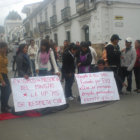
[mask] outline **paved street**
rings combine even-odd
[[[139,110],[140,102],[140,95],[134,93],[131,95],[125,95],[121,96],[121,100],[116,102],[110,102],[94,104],[84,105],[80,105],[80,103],[75,100],[70,102],[70,107],[66,110],[37,118],[23,118],[11,120],[3,121],[0,122],[0,140],[41,140],[45,139],[50,140],[104,140],[139,140],[140,135],[139,131],[140,125],[140,108]],[[74,84],[73,90],[74,96],[78,94],[77,86]],[[13,105],[12,99],[12,95],[10,98],[10,104]],[[10,71],[10,77],[13,75]],[[9,70],[11,69],[9,64]],[[135,87],[135,85],[132,86]]]

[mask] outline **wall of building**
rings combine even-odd
[[[54,34],[57,34],[58,38],[58,45],[63,45],[64,40],[67,39],[66,36],[66,31],[70,31],[71,36],[70,37],[72,42],[80,41],[84,41],[84,30],[83,30],[87,25],[89,28],[89,38],[93,44],[102,44],[105,42],[109,42],[109,40],[112,34],[119,34],[122,39],[121,43],[120,41],[120,45],[123,49],[124,45],[124,39],[128,36],[132,37],[134,40],[140,37],[140,27],[139,29],[140,22],[140,18],[137,17],[138,13],[140,13],[140,4],[139,6],[140,1],[138,0],[131,1],[129,0],[116,0],[106,0],[107,1],[101,0],[96,0],[96,2],[98,2],[96,6],[92,3],[90,3],[90,7],[91,11],[90,11],[85,14],[79,15],[76,11],[76,5],[75,0],[70,0],[71,14],[71,19],[67,22],[63,22],[61,16],[61,11],[64,7],[65,9],[64,0],[58,0],[54,1],[50,1],[46,6],[42,8],[42,11],[39,11],[37,15],[35,16],[34,15],[32,22],[34,28],[36,25],[36,16],[37,16],[37,23],[41,22],[40,19],[40,12],[43,12],[42,13],[42,21],[45,21],[45,12],[47,8],[47,11],[49,23],[50,26],[50,17],[53,16],[53,5],[52,7],[53,2],[57,2],[56,3],[57,25],[59,25],[54,28],[51,27],[49,32],[43,35],[45,36],[48,35],[54,40]],[[36,38],[37,41],[41,38]],[[111,3],[107,3],[110,2],[111,1]]]

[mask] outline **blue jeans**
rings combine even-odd
[[[70,75],[65,73],[64,75],[65,81],[65,94],[66,98],[67,98],[71,96],[72,96],[72,87],[74,80],[74,74],[71,74],[71,76],[68,76]]]
[[[35,60],[31,59],[30,62],[31,60],[31,64],[33,75],[36,76],[35,65]]]
[[[39,70],[39,76],[45,76],[52,75],[51,71],[45,70]]]

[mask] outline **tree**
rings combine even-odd
[[[8,17],[7,15],[6,20],[21,20],[21,16],[15,11],[11,11],[10,13],[9,11]]]

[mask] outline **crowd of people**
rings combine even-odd
[[[41,41],[40,47],[36,46],[34,40],[30,40],[30,45],[24,44],[20,44],[18,48],[16,48],[16,53],[14,53],[14,61],[13,68],[16,62],[17,68],[14,70],[18,72],[18,77],[27,79],[32,76],[42,76],[53,75],[55,74],[59,76],[61,75],[61,82],[65,82],[65,96],[67,100],[73,100],[72,87],[74,80],[74,75],[76,72],[80,74],[83,73],[90,73],[104,71],[113,71],[116,82],[118,88],[119,94],[123,94],[122,91],[123,86],[126,86],[126,93],[132,93],[132,73],[134,69],[136,83],[136,87],[135,92],[140,93],[140,40],[135,40],[135,47],[132,46],[132,40],[130,37],[126,38],[125,43],[125,48],[121,50],[118,44],[121,39],[117,34],[113,34],[111,38],[109,43],[106,43],[103,50],[102,57],[98,59],[97,54],[90,41],[86,42],[82,42],[70,43],[65,39],[64,44],[62,55],[62,67],[60,68],[58,61],[59,54],[58,56],[57,46],[52,40],[48,41],[46,38]],[[0,42],[0,67],[1,99],[1,112],[8,112],[10,108],[8,101],[11,91],[10,83],[8,77],[8,67],[7,69],[8,64],[7,51],[8,45],[4,42]],[[127,84],[125,84],[125,78],[127,78]]]

